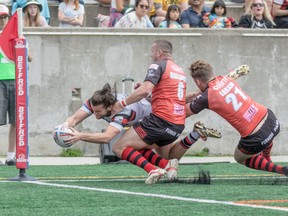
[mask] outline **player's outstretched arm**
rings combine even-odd
[[[242,65],[232,70],[230,70],[228,74],[225,75],[228,76],[228,77],[234,80],[238,79],[239,77],[247,75],[250,71],[249,66],[247,65]],[[202,91],[198,90],[194,92],[187,92],[186,97],[186,103],[190,103],[197,95],[201,93],[201,92]]]
[[[78,109],[74,114],[67,118],[63,124],[64,125],[68,127],[74,127],[85,119],[91,115],[86,112],[80,109]]]
[[[73,128],[69,128],[74,132],[68,134],[71,135],[71,138],[66,141],[67,144],[73,144],[79,141],[79,140],[96,144],[103,143],[107,143],[111,141],[116,135],[120,133],[119,129],[109,124],[105,131],[101,133],[90,133],[80,132]]]
[[[117,101],[113,106],[112,110],[111,111],[111,115],[113,116],[117,113],[119,112],[126,106],[141,100],[141,99],[145,98],[149,95],[155,85],[148,81],[145,81],[145,82],[130,94],[127,98],[122,100],[121,102]]]

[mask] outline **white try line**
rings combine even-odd
[[[264,209],[276,210],[280,211],[284,211],[288,212],[288,208],[284,208],[272,206],[262,206],[250,204],[235,203],[230,201],[219,201],[215,200],[199,199],[175,196],[160,194],[143,193],[139,192],[133,192],[122,190],[117,190],[101,188],[95,188],[79,186],[71,185],[67,185],[51,183],[36,181],[23,181],[23,183],[35,184],[39,185],[50,186],[66,188],[71,188],[83,190],[97,191],[101,192],[116,193],[120,194],[133,195],[147,197],[153,197],[165,199],[169,199],[174,200],[191,202],[204,203],[214,204],[225,205],[236,206],[253,208]]]
[[[61,177],[61,178],[58,177],[46,178],[45,177],[37,179],[43,182],[111,182],[136,181],[134,182],[140,181],[144,181],[146,177],[138,176],[134,176],[132,179],[131,176],[124,176],[118,177],[120,176],[110,178],[100,177],[90,176],[74,177],[69,176],[65,177]],[[226,176],[228,177],[217,177],[211,178],[211,181],[223,181],[223,180],[227,181],[232,180],[232,181],[237,180],[264,180],[262,181],[269,180],[287,180],[286,183],[288,186],[288,178],[284,176],[246,176],[232,177]],[[0,178],[0,183],[9,183],[18,182],[16,181],[11,181],[6,179],[8,178]],[[179,179],[184,181],[187,180],[191,180],[191,181],[196,177],[180,177]],[[194,184],[198,184],[200,183],[186,182],[181,182],[179,183]],[[161,179],[160,182],[166,181]],[[180,182],[176,182],[174,183],[178,183]],[[275,182],[272,183],[275,184]]]

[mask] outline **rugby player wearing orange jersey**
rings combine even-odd
[[[141,86],[125,99],[115,104],[112,111],[117,112],[121,110],[126,106],[147,97],[150,92],[152,92],[152,112],[149,116],[144,117],[142,121],[135,124],[114,144],[113,151],[119,158],[126,160],[144,169],[149,175],[145,182],[147,184],[152,184],[159,180],[162,176],[166,175],[171,180],[177,178],[178,159],[167,160],[159,157],[163,163],[159,164],[159,169],[143,157],[143,149],[153,149],[159,147],[168,145],[174,142],[180,135],[184,129],[186,114],[185,110],[186,84],[186,77],[182,68],[175,64],[172,59],[172,44],[166,40],[158,40],[153,42],[152,47],[152,52],[151,57],[153,62],[149,67],[145,80]]]
[[[227,121],[240,133],[241,137],[234,153],[234,157],[237,162],[250,168],[265,171],[288,175],[288,167],[275,164],[271,161],[270,154],[273,144],[273,140],[280,130],[280,124],[273,112],[261,104],[256,102],[242,90],[236,82],[226,76],[216,76],[215,78],[211,65],[201,60],[200,60],[193,63],[190,67],[190,73],[196,84],[201,91],[201,94],[196,97],[187,107],[187,114],[190,115],[196,114],[205,109],[210,109],[218,114]]]

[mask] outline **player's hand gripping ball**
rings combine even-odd
[[[64,142],[72,136],[67,133],[73,133],[73,131],[66,126],[64,125],[59,125],[55,127],[52,133],[55,143],[61,147],[66,148],[70,147],[73,145],[71,144],[66,144],[66,142]]]

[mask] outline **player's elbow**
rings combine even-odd
[[[151,92],[153,90],[148,89],[144,89],[144,91],[142,93],[143,97],[147,97]]]
[[[113,137],[109,135],[107,135],[103,137],[102,141],[103,143],[107,143],[107,144],[111,141]]]
[[[120,131],[113,131],[113,132],[111,131],[107,132],[107,131],[103,133],[102,136],[102,141],[105,143],[109,143],[113,138],[117,136],[117,133],[118,135]]]
[[[144,82],[144,83],[141,87],[141,91],[142,95],[146,97],[147,96],[152,92],[154,85],[150,82]]]

